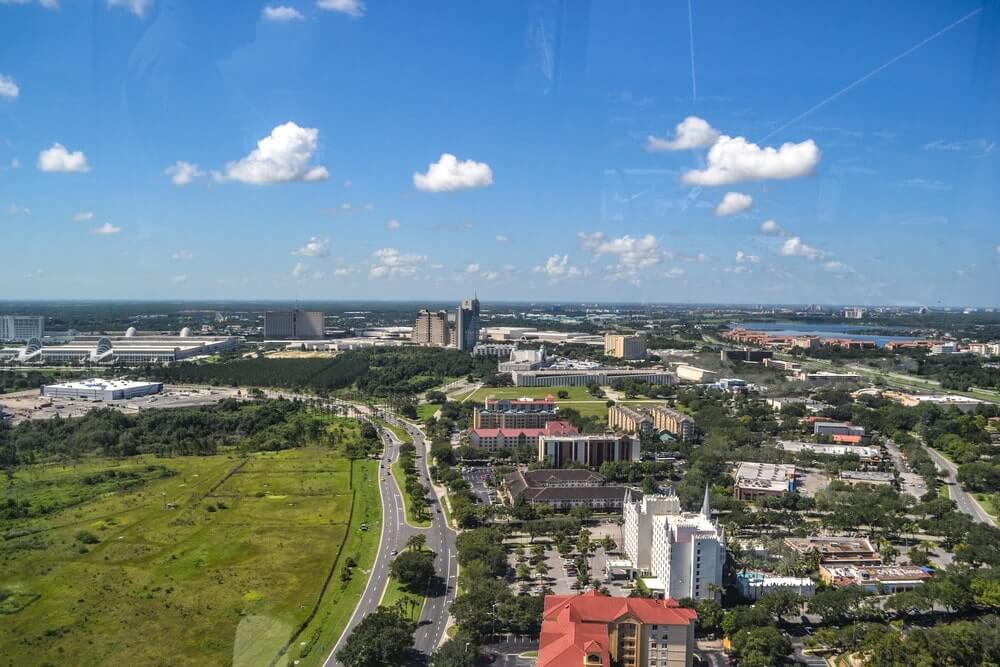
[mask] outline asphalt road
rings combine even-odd
[[[949,496],[956,503],[958,510],[969,515],[977,522],[995,525],[993,518],[987,513],[982,508],[961,486],[957,480],[957,466],[934,449],[924,444],[923,446],[937,466],[944,474],[946,483],[949,487]]]

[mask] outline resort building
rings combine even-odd
[[[635,360],[644,359],[646,355],[646,338],[642,335],[626,335],[606,333],[604,337],[604,351],[605,355],[622,359],[631,360]]]
[[[834,565],[857,565],[861,566],[880,565],[882,561],[878,553],[867,538],[833,537],[812,536],[804,538],[786,538],[784,541],[787,546],[800,555],[805,555],[811,553],[818,553],[821,564]]]
[[[626,461],[638,461],[640,457],[640,444],[638,439],[630,435],[618,433],[604,434],[538,435],[538,460],[546,462],[550,467],[560,468],[570,463],[574,463],[597,469],[603,462]]]
[[[568,422],[552,420],[546,423],[541,428],[474,428],[469,430],[469,443],[471,447],[492,452],[502,449],[512,449],[518,446],[526,445],[537,446],[539,436],[577,435],[579,431]]]
[[[515,399],[487,397],[483,409],[473,412],[473,428],[500,428],[504,429],[527,428],[543,428],[546,423],[559,419],[558,410],[555,399],[551,394],[542,399],[522,398]]]
[[[755,601],[768,594],[781,590],[790,590],[802,597],[812,597],[816,591],[816,583],[808,577],[786,577],[760,572],[750,571],[737,574],[737,584],[741,597],[748,600]]]
[[[734,495],[737,500],[752,501],[761,497],[768,496],[779,497],[795,490],[796,476],[796,470],[794,465],[750,462],[742,462],[737,465],[734,475],[735,480]]]
[[[676,383],[676,376],[666,371],[653,369],[631,369],[615,367],[598,367],[596,368],[528,370],[524,371],[514,370],[511,374],[515,386],[524,387],[547,386],[586,386],[592,384],[608,386],[619,380],[634,380],[656,385],[672,385]]]
[[[581,469],[557,469],[523,470],[519,468],[504,477],[502,491],[507,500],[512,504],[520,499],[530,504],[544,504],[558,510],[565,510],[580,506],[599,511],[621,510],[626,494],[626,487],[617,485],[607,485],[605,477],[597,473]]]
[[[638,408],[620,405],[614,405],[608,409],[608,426],[614,430],[619,430],[631,433],[640,433],[644,434],[649,433],[653,430],[653,420],[650,415]]]
[[[819,568],[820,577],[826,583],[838,587],[857,585],[867,592],[886,595],[913,590],[927,582],[932,576],[933,570],[925,567],[911,566],[897,566],[879,565],[875,566],[835,565],[821,564]]]
[[[448,346],[451,341],[448,313],[444,310],[434,311],[423,309],[418,312],[411,334],[411,342],[421,345],[444,347]]]

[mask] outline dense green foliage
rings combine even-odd
[[[417,625],[393,608],[379,607],[376,611],[364,617],[347,638],[342,648],[337,653],[337,659],[346,667],[391,667],[409,664],[413,658],[414,633]]]
[[[917,375],[927,376],[939,381],[943,388],[957,390],[967,390],[971,387],[991,388],[995,389],[1000,388],[1000,374],[997,370],[984,367],[982,358],[971,354],[945,354],[941,355],[924,355],[918,359]]]

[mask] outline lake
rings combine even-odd
[[[872,327],[863,325],[841,324],[815,324],[791,322],[746,322],[744,323],[733,323],[732,326],[754,331],[760,331],[779,336],[810,335],[817,336],[822,339],[839,338],[858,340],[874,340],[877,346],[881,347],[892,341],[913,341],[918,339],[912,336],[892,335],[878,335],[864,332],[871,331]],[[883,330],[887,327],[878,327],[877,330]]]

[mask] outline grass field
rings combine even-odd
[[[523,387],[481,388],[471,393],[466,400],[478,402],[483,402],[487,397],[506,398],[519,398],[523,397],[538,398],[544,398],[549,395],[557,397],[559,390],[568,392],[568,399],[556,399],[559,406],[578,410],[583,417],[592,416],[606,418],[608,409],[606,404],[607,398],[595,398],[590,395],[585,387],[572,387]]]
[[[431,523],[430,519],[417,520],[412,516],[410,508],[410,496],[407,492],[405,486],[405,474],[402,467],[399,457],[390,465],[390,470],[403,501],[405,520],[409,525],[420,528],[430,527]]]
[[[0,521],[0,590],[8,595],[0,605],[0,665],[53,664],[208,665],[285,665],[301,657],[303,666],[320,663],[345,625],[363,588],[379,541],[381,510],[376,481],[377,460],[348,461],[333,449],[310,448],[257,454],[244,458],[233,455],[93,461],[71,465],[37,465],[24,468],[0,482],[2,496],[60,508],[41,516]],[[86,478],[105,484],[108,472],[147,473],[152,477],[92,495]],[[358,562],[351,579],[342,586],[340,572],[348,555]],[[369,532],[359,531],[361,521],[370,524]],[[136,479],[126,474],[112,479]]]
[[[381,426],[389,430],[403,443],[413,443],[413,438],[406,430],[383,420],[374,420]]]
[[[426,403],[417,406],[417,410],[418,420],[423,421],[433,416],[441,406],[440,404]]]
[[[970,493],[987,513],[994,517],[998,517],[998,509],[994,501],[994,494],[986,493]]]

